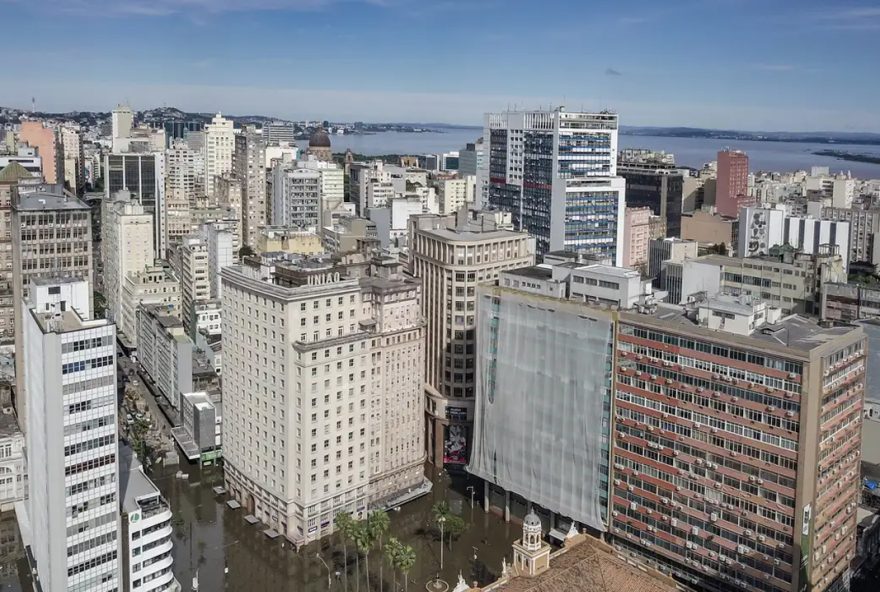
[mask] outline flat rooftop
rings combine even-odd
[[[513,275],[530,278],[530,279],[547,280],[552,279],[552,267],[548,265],[543,264],[504,271],[503,274],[509,275]]]
[[[599,264],[588,264],[586,265],[580,265],[575,268],[578,271],[593,273],[624,279],[630,279],[634,277],[641,277],[641,274],[637,271],[628,268]]]
[[[43,332],[44,333],[64,333],[106,326],[111,324],[105,319],[86,320],[82,319],[79,314],[71,310],[67,310],[63,312],[51,312],[45,313],[36,311],[31,308],[31,313]]]
[[[120,493],[122,500],[122,507],[125,512],[132,512],[140,509],[137,499],[151,495],[159,495],[159,490],[155,485],[143,472],[141,463],[130,447],[120,444],[119,451]]]
[[[61,210],[90,210],[89,206],[71,194],[65,193],[63,190],[59,191],[53,186],[38,186],[35,191],[21,194],[16,209],[20,211]]]
[[[761,342],[784,348],[789,348],[806,352],[814,349],[858,329],[850,326],[821,327],[817,320],[797,315],[782,318],[778,323],[761,327],[748,336],[737,335],[730,333],[723,333],[731,341],[741,340]],[[701,326],[686,316],[684,307],[660,303],[653,312],[647,314],[631,313],[620,313],[631,318],[646,317],[690,331],[703,330],[717,336],[722,331],[713,331]]]

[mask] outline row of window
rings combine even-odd
[[[92,369],[104,367],[112,365],[115,363],[115,355],[108,356],[104,356],[88,360],[84,360],[63,364],[62,369],[62,374],[66,375],[71,373],[84,371],[88,369]]]

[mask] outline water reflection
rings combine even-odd
[[[357,565],[353,544],[348,544],[348,565],[346,570],[344,549],[340,537],[335,537],[308,545],[297,552],[281,537],[271,541],[262,531],[267,527],[244,522],[244,509],[232,510],[225,505],[226,496],[216,497],[211,488],[222,484],[222,473],[219,469],[182,466],[190,480],[175,478],[178,467],[160,468],[152,476],[169,501],[174,513],[174,572],[186,591],[190,588],[193,574],[197,567],[200,591],[315,591],[328,590],[328,570],[315,554],[319,553],[330,569],[330,590],[339,591],[356,589]],[[436,478],[433,493],[390,513],[391,525],[389,536],[395,536],[415,549],[418,561],[410,573],[410,592],[423,591],[425,582],[439,571],[439,536],[432,522],[431,506],[437,501],[447,499],[454,512],[460,513],[471,526],[451,546],[445,548],[443,578],[454,585],[460,570],[466,581],[484,584],[498,578],[503,555],[510,559],[510,544],[520,533],[519,526],[505,523],[496,515],[484,513],[478,504],[472,511],[464,477],[452,479],[444,474]],[[366,560],[360,557],[360,591],[380,590],[380,572],[383,577],[381,589],[391,591],[396,576],[398,589],[403,590],[402,576],[394,574],[377,546],[369,553],[370,586],[365,582]]]

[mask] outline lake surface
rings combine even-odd
[[[854,176],[865,179],[871,178],[880,179],[880,164],[843,161],[835,158],[812,155],[813,151],[828,149],[880,155],[880,146],[719,140],[702,138],[687,138],[621,135],[618,142],[621,148],[646,148],[674,153],[678,164],[698,168],[716,158],[717,151],[726,147],[743,150],[750,156],[750,170],[782,171],[807,170],[812,166],[828,166],[833,171],[851,171]],[[413,133],[395,132],[384,132],[366,135],[335,135],[331,137],[334,152],[342,152],[349,148],[354,152],[367,155],[394,154],[432,154],[458,150],[483,135],[481,128],[447,128],[436,132]]]

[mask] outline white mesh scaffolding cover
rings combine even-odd
[[[600,465],[608,462],[602,450],[603,430],[609,429],[603,419],[603,404],[609,396],[612,337],[611,319],[591,318],[587,309],[582,315],[555,310],[553,304],[545,301],[538,306],[509,293],[502,293],[500,303],[489,296],[482,296],[479,302],[476,411],[470,472],[545,508],[604,532],[600,498],[601,482]]]

